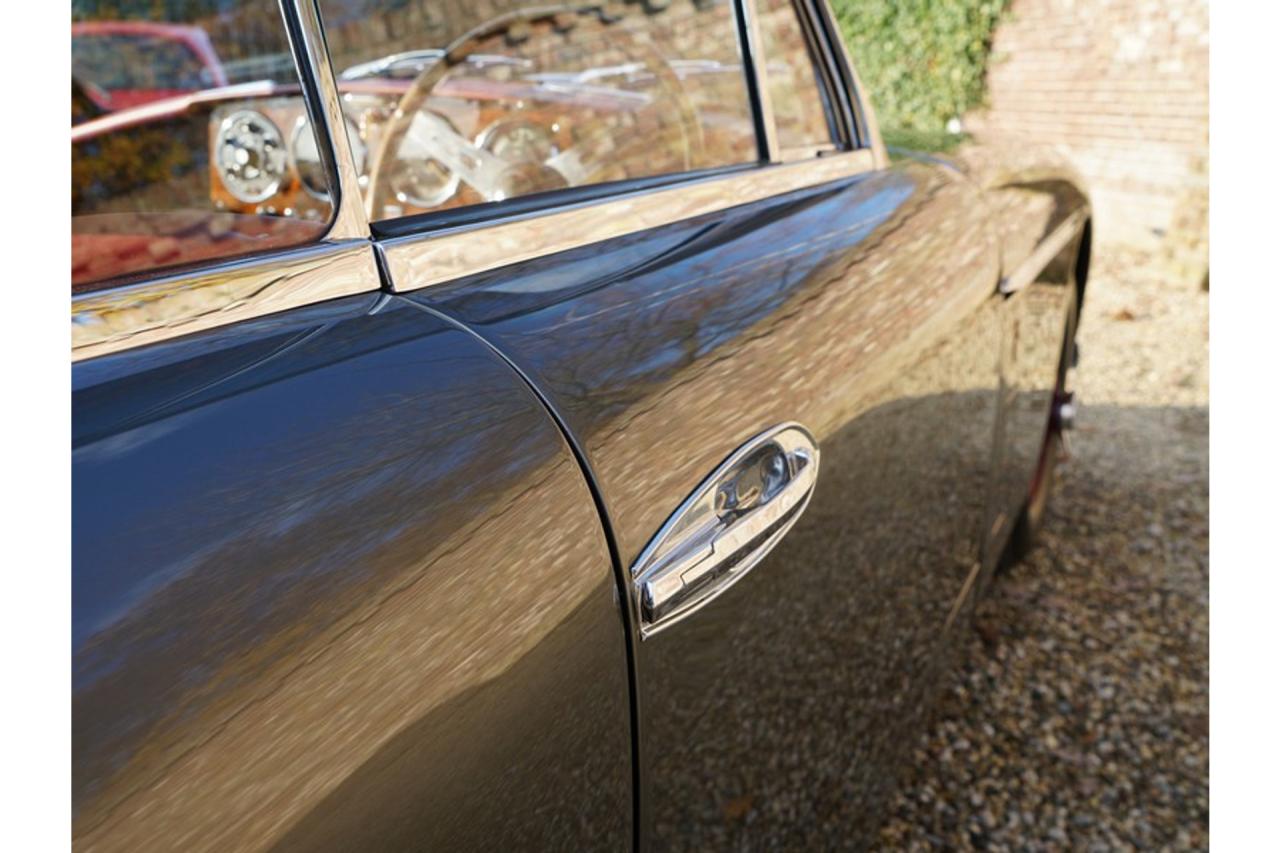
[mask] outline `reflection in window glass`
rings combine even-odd
[[[835,141],[828,115],[814,57],[792,0],[759,0],[759,26],[763,44],[767,73],[767,82],[772,109],[774,114],[779,147],[784,150],[830,144]]]
[[[302,243],[322,237],[331,216],[328,188],[306,114],[278,3],[273,0],[196,0],[180,3],[74,0],[72,7],[72,292],[115,278],[159,268]]]
[[[374,220],[508,199],[558,189],[751,162],[758,156],[731,0],[680,0],[614,3],[591,7],[513,0],[442,4],[433,0],[321,0],[326,33],[362,175],[366,204]]]

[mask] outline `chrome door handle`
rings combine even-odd
[[[640,555],[632,569],[642,638],[647,637],[695,612],[738,581],[768,553],[797,520],[811,497],[818,471],[819,455],[815,440],[805,428],[793,423],[777,426],[748,441],[715,469],[669,518]]]

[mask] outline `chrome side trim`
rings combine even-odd
[[[279,0],[302,83],[310,121],[317,137],[317,149],[331,161],[325,164],[332,178],[336,172],[337,186],[331,194],[336,206],[327,240],[342,240],[369,237],[370,231],[359,183],[359,174],[346,130],[346,122],[341,105],[341,97],[329,58],[316,0]]]
[[[369,243],[363,239],[343,242],[313,245],[278,255],[222,263],[213,268],[166,277],[136,285],[83,294],[72,299],[72,362],[95,357],[338,297],[376,291],[381,285]]]
[[[1015,268],[1011,273],[1000,280],[998,290],[1002,294],[1012,294],[1030,285],[1045,268],[1067,245],[1082,229],[1087,213],[1085,209],[1078,209],[1071,214],[1038,245],[1036,249]]]
[[[829,44],[832,38],[841,38],[838,26],[833,27],[829,25],[824,7],[813,0],[804,0],[796,6],[815,52],[815,61],[820,68],[821,86],[828,93],[830,118],[837,128],[837,139],[832,147],[867,147],[861,140],[853,97],[834,48]]]
[[[643,191],[496,222],[491,221],[423,234],[390,239],[380,244],[395,291],[407,292],[515,263],[521,262],[801,189],[874,170],[874,156],[870,150],[860,149],[801,162],[768,166],[679,183],[659,189]]]
[[[751,65],[754,75],[753,81],[761,114],[761,122],[764,133],[762,149],[767,162],[775,163],[781,160],[778,141],[775,118],[768,86],[765,55],[756,0],[741,0],[737,4],[746,24],[747,44],[741,47],[751,58]]]

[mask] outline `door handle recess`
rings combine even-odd
[[[632,568],[642,639],[687,617],[722,593],[754,567],[780,540],[804,511],[812,494],[818,472],[819,454],[815,440],[803,426],[793,423],[776,426],[748,441],[717,467],[679,507],[648,544]]]

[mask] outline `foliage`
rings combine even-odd
[[[971,138],[967,133],[952,133],[945,130],[919,130],[897,126],[890,126],[881,129],[881,137],[888,150],[891,157],[895,157],[895,148],[913,152],[926,152],[936,154],[944,154],[957,148]]]
[[[832,4],[859,75],[886,136],[905,131],[944,134],[947,122],[982,102],[993,30],[1009,0],[832,0]]]

